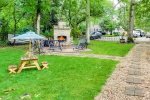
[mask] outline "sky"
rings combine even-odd
[[[112,1],[114,2],[114,5],[118,3],[118,0],[109,0]]]
[[[118,2],[118,0],[111,0],[114,1],[115,4],[119,3]]]
[[[114,5],[115,9],[118,9],[120,5],[119,3],[118,5],[118,0],[109,0],[114,2],[113,7]]]

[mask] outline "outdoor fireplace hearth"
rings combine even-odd
[[[67,37],[65,36],[59,36],[56,38],[60,41],[66,41],[67,39]]]
[[[54,40],[58,40],[66,42],[63,44],[65,45],[70,45],[71,43],[70,34],[71,30],[70,27],[67,26],[65,22],[58,22],[58,26],[54,26]]]

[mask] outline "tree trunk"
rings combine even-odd
[[[37,34],[40,34],[40,13],[38,13],[37,18]]]
[[[87,14],[86,23],[86,30],[87,28],[86,33],[87,42],[90,43],[90,0],[86,0],[86,10]]]
[[[129,23],[128,36],[128,42],[134,42],[133,39],[133,35],[134,23],[135,11],[134,12],[135,8],[134,10],[135,0],[131,0],[130,5],[129,18]]]
[[[38,0],[37,5],[37,10],[36,14],[37,22],[37,29],[36,27],[37,31],[37,34],[40,34],[40,23],[41,11],[41,0]]]

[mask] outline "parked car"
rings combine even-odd
[[[106,32],[102,31],[97,31],[103,34],[101,35],[106,35]]]
[[[133,37],[137,38],[138,37],[140,36],[140,32],[139,31],[135,31],[134,29],[133,33]]]
[[[137,38],[135,37],[141,37],[145,36],[144,31],[139,29],[135,29],[137,30],[133,30],[133,37]]]
[[[8,45],[20,45],[29,43],[29,41],[27,40],[13,40],[12,38],[19,35],[20,34],[8,34]]]
[[[91,40],[92,40],[96,39],[101,38],[102,34],[103,33],[97,32],[93,32],[92,34],[91,32],[90,39]]]
[[[146,38],[150,38],[150,33],[147,33],[146,36]]]

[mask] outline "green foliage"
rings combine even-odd
[[[135,15],[136,23],[135,22],[136,26],[136,27],[141,28],[147,31],[150,31],[150,27],[149,29],[150,23],[150,12],[149,11],[150,7],[148,6],[150,3],[150,1],[148,0],[140,0],[140,1],[136,3],[135,7],[136,11],[135,9],[136,13],[136,17]]]
[[[102,20],[100,24],[100,25],[102,29],[102,30],[109,31],[112,33],[112,32],[115,28],[116,26],[114,21],[109,17],[104,17],[106,18]]]
[[[114,37],[115,36],[119,36],[120,33],[118,32],[113,32]]]
[[[43,33],[41,34],[48,38],[53,37],[53,30],[51,31],[46,31]]]
[[[76,38],[77,38],[82,35],[82,32],[77,28],[73,28],[71,31],[71,35]]]
[[[1,11],[3,7],[7,6],[8,2],[8,0],[0,0],[0,11]]]
[[[85,23],[81,23],[79,26],[80,31],[85,35],[86,31],[86,27]]]
[[[104,8],[103,4],[104,0],[90,0],[90,8],[91,16],[99,17],[102,16],[103,12],[104,12]]]
[[[8,30],[9,26],[8,28],[8,23],[4,18],[1,20],[0,29],[0,40],[5,41],[7,38]]]
[[[126,31],[128,31],[129,23],[128,19],[129,19],[128,15],[129,17],[129,4],[126,2],[122,2],[122,4],[123,6],[119,8],[116,12],[116,13],[118,17],[118,22],[119,20],[118,25],[119,26],[120,26]]]
[[[65,16],[65,17],[69,23],[69,25],[73,28],[77,28],[79,24],[83,22],[84,20],[85,22],[86,17],[85,2],[84,0],[68,0],[70,1],[66,0],[65,0],[62,7],[62,12]]]
[[[73,34],[77,33],[77,36],[81,34],[81,32],[84,32],[85,34],[86,27],[85,29],[86,24],[81,24],[84,23],[85,23],[87,15],[86,12],[86,0],[0,0],[0,30],[1,30],[0,34],[3,35],[0,37],[6,37],[8,33],[14,34],[18,33],[22,33],[28,30],[31,30],[36,31],[37,9],[38,11],[39,9],[41,16],[41,21],[40,25],[41,33],[47,33],[47,31],[51,32],[52,29],[53,31],[53,25],[56,25],[59,20],[67,21],[72,29],[73,29]],[[110,1],[108,0],[90,0],[91,12],[91,17],[96,18],[102,17],[103,16],[107,13],[110,12],[112,5]],[[5,20],[5,23],[3,23],[3,19]],[[39,3],[38,5],[38,1],[40,1]]]
[[[0,48],[5,47],[7,46],[7,42],[5,41],[1,41],[0,39]]]

